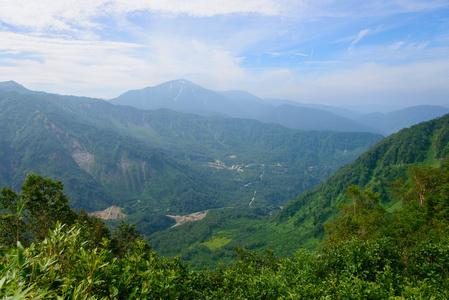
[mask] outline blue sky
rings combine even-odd
[[[106,98],[113,98],[130,89],[138,89],[159,84],[169,80],[183,78],[214,90],[245,90],[260,97],[289,99],[305,103],[316,103],[332,105],[353,104],[387,104],[392,105],[449,104],[449,0],[339,0],[191,0],[187,1],[169,0],[60,0],[0,0],[0,81],[14,80],[33,90]]]

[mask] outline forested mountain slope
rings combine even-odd
[[[86,123],[80,122],[77,116],[63,111],[53,104],[49,95],[40,96],[20,95],[16,93],[2,93],[0,97],[0,126],[2,133],[0,140],[2,145],[0,157],[2,186],[10,186],[17,188],[28,173],[37,173],[56,178],[64,182],[73,207],[91,210],[105,207],[113,204],[123,206],[129,201],[144,197],[148,199],[154,198],[161,201],[170,197],[183,195],[182,186],[190,186],[195,192],[207,190],[206,186],[195,176],[193,171],[151,146],[134,138],[122,135],[105,128],[98,128]],[[207,204],[217,207],[213,202],[198,197],[203,203],[198,206],[199,210]],[[150,190],[151,184],[158,187]]]
[[[326,180],[326,182],[313,190],[305,192],[283,209],[276,217],[270,227],[276,231],[287,231],[298,244],[306,246],[315,238],[319,240],[322,236],[324,223],[334,219],[337,213],[338,204],[344,202],[346,190],[350,185],[355,185],[362,189],[370,189],[374,192],[380,194],[381,203],[387,208],[395,205],[398,200],[393,199],[388,193],[388,187],[390,182],[400,177],[405,177],[407,166],[412,165],[428,164],[430,165],[439,164],[449,155],[449,114],[440,118],[419,124],[403,130],[386,138],[378,143],[362,155],[354,162],[342,168]]]
[[[170,211],[174,213],[187,213],[205,209],[230,206],[246,206],[259,207],[269,210],[277,209],[306,189],[316,186],[341,166],[353,160],[383,136],[369,133],[302,132],[275,125],[263,124],[253,120],[202,117],[178,113],[167,110],[145,111],[123,106],[116,106],[99,99],[54,95],[41,92],[35,94],[22,87],[13,84],[13,91],[0,93],[3,137],[1,184],[17,188],[27,173],[35,172],[63,181],[74,208],[103,209],[113,204],[125,207],[128,214],[139,212]]]
[[[369,189],[380,194],[381,204],[387,208],[392,208],[399,202],[388,194],[390,182],[400,177],[405,177],[407,167],[413,165],[440,165],[449,154],[449,115],[416,125],[385,138],[363,154],[355,161],[343,167],[316,188],[305,192],[282,209],[273,219],[254,210],[240,211],[238,217],[235,212],[222,210],[213,214],[198,222],[152,235],[150,241],[158,251],[167,255],[172,255],[177,251],[189,261],[198,265],[214,258],[225,262],[232,253],[231,248],[239,245],[253,249],[272,249],[279,254],[290,255],[300,248],[317,248],[324,237],[324,223],[334,220],[338,214],[338,205],[346,201],[346,191],[349,186],[355,185],[362,189]],[[197,238],[180,238],[185,235],[184,230],[198,233]],[[174,239],[178,241],[175,248],[170,244]]]
[[[313,200],[322,199],[320,209],[335,206],[335,203],[340,202],[348,186],[355,185],[362,189],[370,189],[380,194],[382,203],[387,206],[394,205],[394,201],[387,195],[388,183],[401,176],[405,176],[405,169],[410,165],[427,164],[431,165],[441,163],[449,154],[449,114],[442,117],[416,125],[385,138],[371,148],[352,163],[342,168],[326,180],[326,182],[312,191],[303,194],[285,208],[277,217],[278,222],[283,222],[293,216],[297,216],[304,203],[317,203]],[[317,217],[325,220],[323,212]]]

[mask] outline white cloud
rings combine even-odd
[[[309,57],[312,55],[312,51],[311,54],[305,54],[297,52],[298,53],[294,53],[295,55]]]
[[[85,95],[89,87],[97,86],[106,89],[112,86],[123,86],[129,77],[129,73],[134,71],[138,73],[141,68],[148,64],[144,58],[138,57],[138,53],[145,50],[142,46],[130,43],[114,42],[96,42],[69,40],[54,38],[31,37],[27,35],[0,32],[0,52],[17,53],[13,55],[0,55],[0,72],[2,80],[16,80],[23,84],[33,84],[39,82],[49,85],[58,86],[58,90],[51,89],[55,92],[67,92]],[[86,92],[80,93],[84,85]]]
[[[103,17],[121,19],[125,15],[137,12],[151,12],[162,13],[174,17],[180,15],[185,15],[193,17],[212,17],[220,15],[239,14],[251,14],[267,16],[288,16],[297,20],[304,19],[310,20],[323,17],[337,17],[342,18],[351,15],[358,17],[365,15],[377,15],[381,13],[385,15],[396,13],[423,11],[449,6],[448,0],[411,0],[365,1],[352,0],[340,1],[324,0],[320,1],[310,0],[193,0],[186,1],[182,0],[62,0],[58,1],[50,0],[1,0],[0,22],[8,25],[25,28],[29,30],[40,32],[45,30],[66,31],[76,32],[88,29],[97,29],[101,25],[97,18]]]
[[[370,32],[370,29],[364,29],[359,32],[357,36],[351,43],[349,49],[350,52],[356,44],[365,36]]]
[[[152,37],[147,47],[131,43],[99,41],[77,41],[54,38],[31,37],[26,35],[0,32],[0,54],[10,53],[14,55],[0,56],[0,80],[15,80],[23,84],[34,84],[38,81],[57,88],[48,90],[53,92],[111,98],[131,88],[140,88],[176,78],[185,77],[197,80],[201,83],[224,89],[232,87],[232,83],[236,83],[247,79],[244,70],[239,67],[242,58],[235,57],[227,50],[205,44],[199,41],[179,38],[163,39]]]
[[[154,48],[154,54],[151,60],[151,64],[155,74],[162,73],[165,80],[170,80],[176,78],[185,77],[200,84],[203,84],[212,88],[223,89],[232,88],[233,83],[234,84],[248,79],[244,71],[239,65],[243,59],[233,55],[231,52],[218,46],[210,45],[197,40],[181,37],[173,37],[166,39],[159,37],[152,37],[149,42]],[[157,82],[161,82],[160,77]]]
[[[0,80],[15,80],[29,88],[59,93],[112,98],[129,89],[137,89],[174,79],[184,77],[208,88],[219,90],[234,89],[243,89],[262,97],[286,98],[306,102],[315,102],[332,104],[336,101],[349,103],[356,101],[376,102],[389,101],[393,98],[406,98],[411,101],[421,96],[421,104],[426,93],[435,99],[440,95],[449,93],[449,58],[447,49],[428,49],[424,60],[393,66],[377,63],[363,63],[363,57],[377,58],[383,50],[385,56],[397,55],[406,56],[419,50],[420,45],[401,44],[400,52],[387,46],[381,51],[377,48],[372,48],[360,58],[361,66],[350,64],[346,61],[328,63],[315,61],[288,68],[243,68],[241,64],[243,60],[225,48],[187,37],[172,37],[149,36],[145,46],[133,43],[100,41],[80,41],[55,38],[32,37],[21,34],[0,32]]]
[[[89,19],[100,12],[99,7],[105,0],[88,0],[90,1],[68,0],[55,1],[49,0],[38,0],[34,1],[26,0],[3,0],[1,5],[0,16],[0,21],[12,26],[23,27],[36,31],[40,31],[47,29],[59,31],[70,30],[74,30],[78,27],[91,27],[97,25]]]
[[[161,12],[171,16],[183,14],[194,17],[210,17],[235,13],[246,14],[255,14],[271,16],[279,14],[279,6],[274,0],[193,0],[189,1],[179,0],[65,0],[58,1],[49,0],[2,0],[0,12],[0,22],[13,26],[25,28],[38,32],[45,30],[64,31],[75,31],[90,29],[97,29],[101,25],[95,18],[104,17],[114,17],[119,19],[124,14],[147,11],[152,12]]]
[[[397,42],[389,46],[388,45],[388,50],[396,50],[398,49],[406,43],[402,41],[401,42]]]
[[[447,67],[447,39],[440,38],[440,48],[436,47],[431,37],[425,40],[413,39],[403,36],[383,44],[361,43],[365,38],[379,33],[378,24],[357,22],[367,16],[386,15],[399,12],[422,11],[447,6],[448,0],[394,0],[390,1],[322,0],[189,0],[33,0],[0,0],[0,80],[15,80],[29,87],[55,92],[104,97],[114,97],[124,91],[157,84],[172,79],[184,77],[212,89],[245,89],[260,96],[325,101],[337,95],[342,99],[347,95],[362,95],[364,90],[374,95],[378,90],[387,93],[388,87],[406,92],[408,82],[416,89],[425,89],[424,82],[435,90],[443,90],[448,78],[441,66]],[[348,24],[354,28],[365,28],[349,39],[341,40],[341,36],[348,36]],[[348,45],[351,53],[343,46],[337,50],[331,49],[335,44]],[[332,36],[338,42],[331,45],[327,39]],[[265,65],[263,59],[269,60],[271,64]],[[414,70],[419,73],[413,77]]]
[[[110,7],[115,11],[123,11],[127,12],[147,10],[150,11],[156,11],[174,15],[184,14],[195,17],[210,17],[218,15],[223,15],[235,13],[252,13],[264,15],[275,15],[279,14],[279,8],[275,1],[269,0],[247,0],[243,1],[239,0],[193,0],[189,1],[173,0],[155,0],[151,1],[139,0],[116,0],[110,2]]]

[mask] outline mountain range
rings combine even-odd
[[[131,91],[111,101],[86,97],[68,96],[32,91],[12,81],[0,83],[0,186],[19,188],[27,174],[36,173],[62,181],[72,207],[92,212],[114,205],[121,207],[128,221],[136,222],[153,246],[163,255],[179,255],[197,267],[212,262],[224,262],[233,255],[233,246],[243,246],[249,249],[261,250],[267,247],[282,255],[289,255],[300,247],[316,248],[323,239],[323,224],[336,218],[339,204],[345,201],[345,189],[352,184],[378,192],[385,207],[393,211],[399,203],[388,196],[388,182],[405,175],[407,166],[418,164],[441,164],[449,153],[449,116],[433,117],[445,111],[443,107],[428,106],[412,107],[393,112],[362,114],[341,108],[318,106],[310,107],[284,100],[261,99],[242,91],[213,92],[183,80],[178,80],[139,91]],[[173,223],[167,220],[165,215],[194,213],[199,211],[209,211],[203,220],[168,229]],[[402,130],[402,124],[417,124]],[[323,125],[327,130],[309,130]],[[133,102],[142,104],[141,108],[132,107]],[[311,128],[297,128],[301,122]],[[148,101],[153,107],[144,107]],[[357,124],[359,130],[350,130]]]
[[[255,120],[217,117],[208,117],[180,113],[164,109],[154,110],[141,110],[127,106],[118,106],[100,99],[66,96],[31,91],[13,82],[0,83],[0,127],[3,133],[0,139],[2,147],[0,155],[1,164],[0,185],[18,188],[27,174],[34,172],[63,181],[73,207],[92,211],[114,205],[123,207],[128,214],[145,211],[156,212],[190,213],[205,209],[229,206],[251,206],[271,210],[277,210],[300,193],[321,183],[341,166],[352,161],[383,136],[371,133],[319,132],[294,130],[275,124],[264,124]],[[257,192],[257,201],[251,201]]]
[[[374,110],[369,113],[357,112],[355,106],[347,108],[323,105],[305,104],[287,100],[273,99],[262,99],[243,91],[215,91],[207,89],[184,79],[170,81],[153,87],[129,91],[109,101],[115,104],[132,106],[141,109],[155,109],[164,108],[185,113],[192,113],[207,116],[223,116],[235,118],[245,118],[254,119],[266,123],[276,123],[290,128],[304,130],[326,130],[350,132],[369,132],[380,133],[386,136],[403,128],[444,115],[449,112],[449,108],[440,106],[424,105],[404,108],[389,112],[378,112]]]
[[[345,203],[347,198],[346,191],[352,184],[363,190],[367,189],[379,194],[380,202],[388,211],[394,212],[402,203],[390,195],[389,183],[399,178],[406,178],[408,166],[429,165],[439,167],[449,162],[449,114],[439,118],[418,124],[393,134],[377,143],[353,162],[346,165],[329,177],[324,183],[313,189],[305,191],[272,217],[257,210],[241,210],[237,212],[230,209],[213,210],[206,218],[196,222],[155,233],[149,237],[149,241],[160,253],[170,256],[179,255],[197,269],[208,264],[216,266],[221,263],[225,264],[235,258],[233,251],[234,247],[241,247],[262,252],[266,249],[273,250],[276,255],[291,256],[301,248],[318,249],[324,238],[324,224],[334,220],[339,215],[338,208],[340,203]],[[196,234],[187,234],[192,231]]]

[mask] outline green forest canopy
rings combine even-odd
[[[100,220],[72,211],[68,206],[68,198],[62,194],[62,183],[34,174],[27,177],[20,194],[8,188],[3,188],[0,195],[1,205],[0,294],[1,298],[57,299],[61,298],[84,299],[134,299],[141,298],[188,299],[255,299],[318,299],[322,297],[364,299],[449,298],[449,183],[449,166],[442,167],[430,166],[409,167],[407,180],[396,179],[391,186],[391,196],[402,201],[402,207],[393,212],[388,212],[381,207],[376,194],[351,186],[347,193],[348,202],[340,206],[341,215],[332,223],[326,225],[327,235],[321,252],[299,250],[293,257],[277,258],[269,249],[264,254],[236,248],[238,259],[231,266],[210,270],[194,271],[177,258],[168,259],[160,256],[140,236],[134,226],[122,223],[112,236]],[[36,228],[45,224],[48,230],[46,234]],[[42,210],[52,209],[52,214],[41,214]],[[65,219],[66,224],[62,225],[58,218]]]

